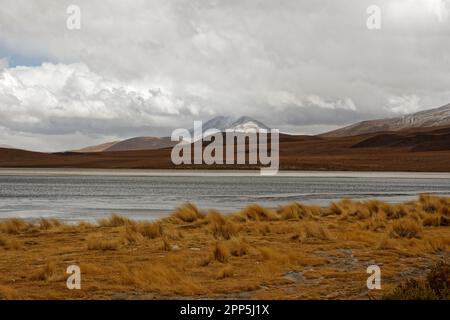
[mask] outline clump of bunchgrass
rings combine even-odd
[[[112,215],[112,216],[108,218],[100,219],[97,221],[98,225],[102,227],[117,227],[124,226],[132,222],[128,218],[115,214]]]
[[[57,219],[51,218],[40,218],[38,222],[39,229],[44,230],[48,230],[54,228],[59,227],[63,224]]]
[[[319,223],[317,222],[312,221],[310,222],[306,222],[302,225],[302,229],[305,241],[306,240],[310,239],[321,240],[328,240],[330,239],[330,235],[327,229]]]
[[[228,240],[234,237],[238,234],[238,226],[234,223],[228,219],[224,217],[219,213],[215,211],[211,211],[206,217],[206,220],[209,222],[211,231],[213,235],[216,239],[221,239]]]
[[[143,236],[146,238],[150,239],[154,239],[162,236],[163,232],[163,230],[161,222],[141,222],[136,224],[137,231]]]
[[[412,219],[408,218],[404,218],[396,220],[392,223],[389,235],[393,238],[420,238],[423,230],[421,225],[416,221]]]
[[[195,205],[189,202],[184,204],[176,209],[172,216],[179,220],[183,222],[191,223],[204,218],[205,216],[198,209]]]
[[[309,207],[299,203],[296,202],[285,205],[281,206],[277,209],[278,216],[279,215],[282,220],[303,219],[309,218],[310,217],[315,213],[317,213],[317,209],[314,205]],[[319,211],[320,213],[320,209],[319,207]]]
[[[239,257],[248,254],[249,250],[248,246],[244,239],[240,238],[237,238],[232,240],[228,243],[229,253],[233,256]]]
[[[227,246],[224,242],[217,242],[214,247],[213,252],[213,258],[219,262],[224,263],[228,262],[228,261],[230,254],[229,250]]]
[[[251,204],[246,207],[240,211],[240,215],[244,217],[248,220],[255,221],[272,221],[279,220],[279,216],[277,215],[275,211],[271,210],[272,209],[265,208],[257,204]]]
[[[33,227],[32,224],[24,220],[15,218],[10,219],[0,220],[0,233],[13,234],[17,234],[28,231],[29,229]]]

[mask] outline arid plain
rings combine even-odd
[[[439,262],[444,263],[444,279],[439,280],[439,285],[449,285],[448,263],[450,254],[450,198],[423,195],[415,201],[399,204],[388,204],[375,200],[359,202],[344,199],[325,208],[294,203],[271,209],[254,204],[228,216],[214,211],[203,212],[194,205],[188,203],[178,208],[171,216],[155,222],[132,221],[119,215],[93,223],[66,225],[56,220],[40,220],[33,223],[15,219],[0,222],[0,299],[24,299],[162,299],[191,298],[281,299],[375,299],[403,296],[405,289],[399,286],[409,279],[418,280],[407,292],[417,298],[448,298],[448,291],[433,292],[425,281],[426,274]],[[66,286],[66,267],[73,264],[81,266],[82,290],[69,290]],[[366,283],[368,276],[367,267],[374,264],[381,268],[382,290],[368,290]]]

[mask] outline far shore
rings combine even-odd
[[[245,176],[256,177],[261,176],[260,170],[251,170],[245,169],[241,170],[231,169],[124,169],[80,168],[0,168],[0,176],[8,176],[12,175],[21,176],[109,176]],[[370,178],[374,177],[383,178],[417,178],[450,179],[450,172],[422,172],[400,171],[329,171],[325,170],[321,171],[317,170],[280,170],[275,176],[282,177],[341,177]]]

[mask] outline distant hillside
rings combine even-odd
[[[339,129],[320,135],[326,137],[338,137],[351,136],[377,132],[390,131],[396,131],[415,128],[433,127],[446,126],[450,125],[450,104],[449,104],[442,107],[423,111],[407,115],[400,117],[384,119],[365,121],[361,122]]]
[[[363,139],[351,147],[354,148],[361,149],[366,148],[387,148],[387,153],[389,149],[402,148],[407,148],[410,152],[429,151],[443,151],[450,150],[450,127],[440,127],[440,128],[424,130],[417,130],[415,131],[410,129],[397,132],[378,133],[366,139]]]
[[[136,137],[120,141],[116,141],[88,147],[81,149],[72,151],[74,152],[85,153],[103,152],[118,151],[148,150],[160,149],[170,147],[177,143],[171,141],[170,137]]]
[[[118,143],[120,141],[112,141],[114,142],[103,143],[103,144],[87,147],[80,149],[72,151],[74,152],[86,153],[97,152],[102,152],[108,149]]]
[[[174,146],[178,142],[173,142],[170,137],[138,137],[129,139],[116,143],[110,147],[103,151],[121,151],[142,150],[152,150],[165,148]]]
[[[431,129],[411,129],[394,132],[385,132],[343,137],[296,136],[280,134],[280,170],[342,170],[365,171],[409,171],[450,172],[450,126]],[[171,148],[166,148],[150,150],[136,150],[115,152],[111,151],[92,153],[76,153],[72,152],[58,153],[42,153],[0,148],[0,167],[64,168],[157,169],[257,169],[258,165],[188,165],[175,166],[171,160]]]

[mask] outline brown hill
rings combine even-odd
[[[445,127],[432,130],[408,130],[400,132],[387,132],[346,137],[325,137],[280,135],[280,168],[287,170],[346,170],[381,171],[433,171],[450,172],[450,127]],[[222,166],[192,165],[174,166],[170,160],[171,147],[154,150],[112,151],[93,153],[77,153],[71,152],[50,154],[7,149],[0,149],[0,167],[68,168],[87,168],[160,169],[255,169],[259,166],[246,166],[228,165]]]
[[[392,133],[379,133],[374,135],[355,144],[352,148],[401,148],[405,147],[410,149],[411,152],[424,151],[439,151],[450,150],[450,127],[445,128],[440,128],[435,130],[431,129],[427,131],[412,132],[409,130]]]
[[[114,142],[110,142],[97,145],[91,146],[76,150],[73,150],[73,152],[86,153],[97,152],[101,152],[105,151],[116,144],[120,142],[118,141],[112,141]]]
[[[116,143],[110,147],[103,151],[120,151],[141,150],[152,150],[170,147],[174,146],[177,143],[172,141],[170,137],[138,137],[129,139]]]
[[[171,141],[170,137],[136,137],[120,141],[116,141],[88,147],[81,149],[75,150],[72,152],[87,153],[95,152],[118,151],[146,150],[152,150],[170,147],[177,143]]]

